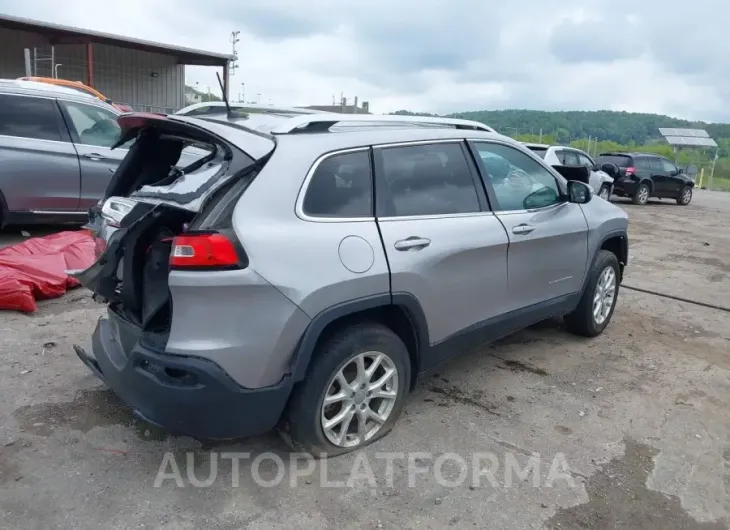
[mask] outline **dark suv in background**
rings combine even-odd
[[[602,169],[614,178],[614,194],[623,197],[631,197],[634,204],[644,205],[650,197],[675,199],[679,205],[688,205],[691,200],[694,181],[673,163],[666,158],[655,154],[633,153],[603,153],[598,158],[598,163]]]

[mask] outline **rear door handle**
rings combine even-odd
[[[431,242],[430,239],[417,237],[413,236],[402,240],[397,241],[394,245],[395,249],[401,251],[420,250],[429,246]]]
[[[105,160],[107,157],[97,153],[87,153],[82,155],[84,157],[88,159],[95,160]]]
[[[535,227],[525,224],[519,224],[521,225],[514,226],[512,229],[512,233],[518,235],[526,235],[534,231]]]

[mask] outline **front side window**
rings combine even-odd
[[[594,164],[594,163],[588,156],[581,153],[578,153],[579,161],[580,166],[585,166],[591,169],[593,168]]]
[[[507,211],[531,209],[551,206],[561,201],[561,192],[556,178],[544,167],[532,158],[512,147],[498,143],[475,142],[475,146],[488,180],[492,187],[496,196],[498,204],[493,206],[496,211]]]
[[[318,217],[349,218],[372,217],[373,212],[372,188],[370,159],[368,151],[358,151],[330,156],[321,161],[315,170],[306,191],[303,203],[303,211],[306,215]]]
[[[382,174],[377,186],[379,198],[379,215],[386,217],[444,215],[481,212],[476,186],[461,143],[437,143],[433,144],[383,148],[381,152],[382,158]]]
[[[661,159],[662,166],[664,171],[670,174],[676,174],[677,170],[676,166],[672,163],[665,159]]]
[[[11,136],[32,139],[62,141],[59,125],[59,111],[56,103],[53,99],[1,94],[0,99],[0,135]]]
[[[120,138],[120,128],[117,122],[117,115],[110,111],[96,106],[72,102],[65,102],[64,106],[70,119],[72,132],[76,134],[74,140],[82,144],[103,147],[112,147]]]

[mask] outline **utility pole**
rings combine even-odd
[[[232,31],[229,39],[232,45],[232,52],[233,58],[230,62],[229,69],[230,75],[233,76],[236,71],[238,67],[237,60],[238,62],[238,55],[236,47],[236,43],[240,42],[240,38],[238,38],[240,31]]]
[[[243,103],[245,103],[245,83],[242,82],[241,85],[242,89],[240,101]]]

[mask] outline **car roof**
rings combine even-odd
[[[243,131],[253,132],[273,139],[278,143],[285,143],[291,146],[295,144],[322,153],[329,151],[373,145],[451,139],[487,139],[498,140],[524,149],[522,143],[492,131],[456,129],[452,127],[415,125],[411,126],[407,123],[394,124],[387,126],[372,125],[366,122],[355,125],[345,125],[339,128],[333,126],[329,131],[315,132],[301,132],[282,134],[269,134],[269,130],[293,118],[289,117],[251,114],[246,120],[227,120],[211,117],[200,117],[169,115],[169,119],[186,122],[205,128],[213,130],[220,135],[228,136],[235,143],[235,137]],[[232,129],[230,135],[225,132],[225,123]],[[347,115],[343,115],[343,121],[347,121]]]
[[[231,102],[229,104],[232,110],[247,111],[252,113],[291,114],[321,114],[325,112],[311,109],[307,109],[295,107],[249,103]],[[222,101],[211,101],[209,102],[200,102],[189,105],[175,112],[176,115],[185,115],[194,110],[207,107],[219,107],[223,114],[226,110],[226,103]]]
[[[57,85],[41,82],[13,79],[0,79],[0,93],[21,95],[40,96],[55,98],[61,97],[66,100],[73,100],[85,103],[97,104],[100,103],[106,108],[113,108],[92,95],[83,93],[73,89]]]
[[[599,155],[600,156],[618,156],[633,157],[637,156],[646,157],[650,157],[665,158],[664,156],[657,154],[653,153],[633,152],[606,152]]]

